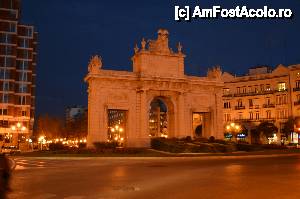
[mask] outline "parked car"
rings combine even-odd
[[[16,154],[22,152],[15,146],[2,146],[1,153],[10,154]]]

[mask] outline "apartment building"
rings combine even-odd
[[[20,12],[21,2],[18,0],[1,0],[0,3],[0,145],[12,145],[20,147],[20,145],[26,146],[26,141],[32,133],[32,129],[34,120],[35,104],[35,80],[36,74],[35,72],[37,56],[37,33],[33,26],[20,23]]]
[[[280,142],[282,136],[281,131],[285,122],[286,122],[289,117],[296,117],[300,116],[300,65],[296,65],[288,66],[278,65],[274,70],[266,66],[262,66],[250,68],[248,74],[243,76],[235,76],[226,72],[224,72],[222,76],[225,86],[223,89],[223,96],[224,132],[226,132],[226,125],[237,124],[244,127],[248,132],[247,141],[254,142],[251,136],[251,132],[262,122],[267,121],[273,123],[279,130],[276,135],[278,139],[274,142]]]

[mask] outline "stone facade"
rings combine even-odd
[[[222,95],[223,82],[221,80],[221,70],[217,67],[209,71],[207,77],[200,77],[186,76],[184,73],[184,62],[185,56],[182,51],[182,47],[180,42],[177,47],[177,52],[173,52],[169,45],[169,34],[167,30],[159,29],[157,40],[142,40],[140,49],[137,45],[134,50],[134,54],[132,58],[133,68],[133,72],[108,70],[101,69],[102,65],[102,61],[100,57],[96,56],[92,58],[88,67],[89,71],[85,79],[88,84],[88,146],[92,147],[94,142],[106,142],[108,139],[109,123],[108,110],[121,110],[126,112],[126,119],[124,127],[124,145],[130,147],[148,147],[150,143],[149,130],[149,116],[150,104],[154,99],[158,99],[166,105],[168,122],[167,137],[176,137],[195,136],[195,128],[193,124],[193,113],[199,113],[203,117],[201,127],[201,136],[206,137],[213,136],[217,138],[223,138],[222,109],[223,108]]]
[[[273,70],[264,66],[257,67],[249,69],[249,74],[242,76],[234,76],[226,72],[221,75],[225,86],[223,90],[223,115],[224,127],[232,122],[238,123],[246,126],[249,131],[248,141],[251,141],[251,130],[256,128],[261,122],[266,121],[274,123],[279,130],[277,134],[278,139],[277,142],[280,143],[281,137],[281,129],[289,117],[300,117],[300,65],[287,66],[279,65]]]

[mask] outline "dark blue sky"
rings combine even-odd
[[[105,68],[131,70],[131,58],[135,43],[139,43],[142,38],[155,38],[157,29],[161,27],[168,29],[170,33],[170,38],[173,49],[178,41],[182,43],[186,56],[185,73],[196,75],[205,74],[208,66],[221,65],[223,70],[239,74],[246,73],[247,68],[258,65],[268,65],[273,67],[279,64],[287,65],[300,63],[300,0],[281,0],[265,1],[261,0],[237,1],[228,0],[224,1],[201,0],[196,2],[202,7],[210,7],[214,5],[220,5],[225,8],[233,8],[239,5],[245,5],[250,8],[260,8],[266,5],[273,8],[291,8],[294,14],[292,19],[269,20],[227,19],[199,20],[190,22],[174,22],[174,5],[185,5],[194,6],[194,0],[171,1],[165,0],[137,1],[91,0],[22,0],[22,22],[35,25],[39,33],[39,44],[37,72],[37,114],[48,113],[54,115],[62,115],[66,106],[77,104],[86,106],[87,102],[86,86],[83,79],[87,71],[87,65],[91,55],[98,54],[102,56]]]

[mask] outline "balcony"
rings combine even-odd
[[[275,122],[276,120],[276,118],[258,118],[260,119],[253,118],[250,118],[246,119],[235,119],[234,122],[242,122],[240,123],[247,122]]]
[[[297,88],[293,88],[294,93],[296,91],[300,91],[300,87],[295,87]]]
[[[275,108],[275,104],[263,104],[263,108]]]
[[[259,105],[251,105],[253,106],[249,106],[249,109],[259,109]]]
[[[277,90],[274,91],[277,92],[285,92],[289,90],[287,89],[280,89],[282,90],[277,89]]]
[[[235,110],[240,110],[245,109],[245,106],[235,106]]]
[[[275,92],[279,92],[276,90],[266,90],[264,91],[249,92],[243,93],[234,93],[236,94],[229,93],[223,94],[223,97],[238,97],[251,96],[260,95],[273,94]]]
[[[294,104],[295,106],[300,105],[300,101],[295,101]]]

